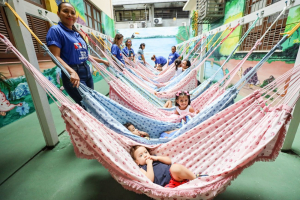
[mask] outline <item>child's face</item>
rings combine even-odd
[[[162,67],[160,66],[158,66],[157,69],[158,71],[162,71]]]
[[[181,66],[183,69],[187,69],[189,67],[185,64],[187,64],[187,61],[182,61]]]
[[[139,133],[138,129],[136,129],[133,125],[129,125],[131,126],[128,126],[128,130],[129,130],[135,135],[139,135]]]
[[[188,104],[189,101],[187,96],[179,96],[177,100],[176,99],[176,103],[181,107],[179,108],[185,108],[189,105]]]
[[[149,154],[148,150],[144,147],[139,147],[139,148],[135,150],[134,154],[134,158],[135,162],[139,165],[145,165],[146,163],[147,158],[151,155]]]

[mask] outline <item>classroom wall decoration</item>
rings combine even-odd
[[[261,68],[257,73],[257,82],[250,84],[248,88],[244,88],[240,93],[241,96],[245,96],[251,93],[255,89],[261,88],[266,81],[276,78],[294,66],[295,60],[298,52],[300,41],[300,30],[298,29],[282,46],[282,50],[275,52],[272,56]],[[222,65],[228,56],[236,46],[242,35],[242,27],[240,26],[229,37],[212,55],[205,64],[204,77],[206,79]],[[224,24],[228,23],[241,17],[244,15],[246,0],[230,0],[226,1],[225,14],[224,18],[212,24],[208,24],[202,25],[202,29],[203,33]],[[254,52],[243,65],[241,72],[232,79],[232,84],[235,84],[250,68],[255,66],[263,57],[268,51]],[[291,30],[300,20],[300,6],[298,6],[289,10],[285,28],[285,32]],[[243,59],[247,52],[242,52],[238,49],[229,62],[225,66],[223,70],[223,75],[227,72],[233,69],[240,60]],[[218,33],[211,44],[219,37],[221,33]],[[229,31],[222,36],[225,37]],[[221,78],[223,76],[220,75],[217,77]]]

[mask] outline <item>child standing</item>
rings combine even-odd
[[[166,156],[156,156],[150,155],[148,149],[143,146],[137,145],[139,146],[133,146],[130,150],[130,154],[134,160],[139,166],[141,172],[147,176],[150,180],[156,184],[163,186],[163,187],[174,188],[178,186],[196,178],[200,177],[200,175],[195,175],[188,169],[184,166],[180,164],[173,164],[170,158]]]

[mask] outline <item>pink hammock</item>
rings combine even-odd
[[[272,107],[265,105],[265,101],[261,98],[261,94],[257,91],[207,120],[191,130],[169,142],[164,144],[148,146],[152,153],[171,157],[173,163],[179,163],[186,166],[195,173],[209,174],[209,177],[201,177],[173,189],[164,188],[151,182],[139,169],[128,153],[130,147],[138,143],[116,133],[106,127],[79,106],[69,101],[62,92],[58,89],[23,57],[4,36],[0,34],[0,39],[16,54],[35,79],[48,94],[54,96],[60,103],[59,108],[71,138],[76,155],[81,158],[97,159],[124,188],[158,199],[200,199],[211,199],[225,189],[245,168],[250,166],[256,161],[271,161],[277,157],[284,140],[287,126],[291,118],[292,109],[299,97],[299,71],[289,83],[289,89],[295,92]],[[277,86],[278,82],[271,84],[271,89]],[[297,96],[296,101],[293,97]]]

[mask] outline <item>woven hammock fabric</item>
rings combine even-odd
[[[169,156],[173,163],[183,164],[195,173],[209,174],[209,177],[201,177],[173,189],[164,188],[151,182],[139,169],[137,165],[130,156],[128,152],[131,146],[140,144],[113,131],[100,122],[76,104],[71,103],[58,88],[57,88],[22,56],[2,34],[0,39],[16,54],[24,65],[46,92],[51,94],[62,104],[59,108],[66,125],[67,130],[70,135],[76,155],[81,158],[96,159],[106,167],[114,178],[125,188],[139,193],[143,193],[155,199],[211,199],[226,188],[234,178],[240,174],[243,169],[251,165],[256,161],[271,161],[277,157],[284,140],[287,126],[291,118],[292,108],[285,104],[280,104],[275,107],[266,107],[259,90],[210,118],[204,122],[167,143],[147,146],[153,154]],[[298,88],[295,94],[299,95],[299,83]]]

